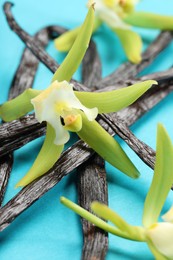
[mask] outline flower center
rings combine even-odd
[[[59,116],[64,117],[68,114],[67,113],[69,114],[69,111],[73,110],[69,107],[69,106],[67,102],[61,101],[62,102],[58,102],[54,105],[56,106],[54,107],[56,112]]]

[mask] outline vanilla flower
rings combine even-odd
[[[82,120],[81,116],[78,111],[81,110],[84,112],[89,121],[93,121],[96,117],[98,113],[98,108],[89,109],[82,105],[75,95],[73,91],[73,85],[68,83],[67,81],[60,82],[54,81],[48,88],[32,100],[31,101],[34,107],[36,117],[40,123],[44,121],[48,123],[54,128],[56,136],[54,142],[57,145],[61,145],[67,143],[70,137],[68,132],[63,125],[67,126],[65,127],[74,126],[76,132],[80,131],[82,127]],[[63,124],[62,123],[63,120]]]
[[[115,235],[123,238],[141,242],[146,242],[156,259],[160,260],[173,259],[173,248],[172,244],[173,238],[173,207],[162,217],[165,222],[158,222],[159,217],[167,196],[171,188],[173,181],[173,145],[166,131],[160,123],[158,126],[157,138],[156,159],[153,180],[145,200],[143,214],[143,226],[134,226],[127,223],[122,217],[105,205],[98,202],[92,202],[91,207],[92,211],[98,216],[96,216],[63,197],[61,198],[61,202],[81,216],[102,229]],[[114,226],[110,225],[101,219],[112,222]]]
[[[132,30],[132,26],[134,26],[152,29],[169,30],[173,29],[173,16],[165,16],[152,13],[135,11],[136,4],[140,1],[136,0],[88,0],[88,7],[91,3],[95,3],[95,6],[94,6],[96,14],[95,20],[95,24],[93,28],[93,34],[101,24],[104,23],[117,35],[121,43],[125,53],[127,57],[130,61],[134,63],[138,63],[141,61],[142,41],[141,37],[136,32]],[[79,27],[65,33],[56,39],[55,40],[55,47],[60,51],[68,51],[77,36],[79,31]]]
[[[166,256],[170,259],[173,259],[173,249],[172,245],[173,237],[173,207],[171,207],[171,208],[166,214],[162,216],[162,219],[166,222],[161,222],[155,223],[148,229],[147,234],[150,239],[157,250],[162,254]]]

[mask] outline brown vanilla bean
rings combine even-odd
[[[114,121],[110,115],[103,114],[101,117],[111,128],[114,132],[124,140],[129,146],[147,165],[153,169],[154,169],[155,157],[155,151],[150,147],[146,144],[140,140],[132,133],[124,122],[118,116],[114,116]]]
[[[28,34],[23,30],[20,27],[14,19],[10,10],[13,5],[11,2],[6,2],[4,5],[4,11],[6,15],[7,20],[12,30],[14,30],[17,35],[20,35],[20,38],[24,41],[26,45],[30,50],[31,47],[34,51],[35,52],[39,52],[39,53],[43,60],[47,59],[46,53],[43,50],[40,46],[39,41],[37,45],[37,40],[31,37],[28,37]],[[53,72],[57,70],[58,64],[54,61],[56,60],[52,59],[49,55],[49,60],[48,58],[49,64],[48,62],[49,69]]]
[[[26,132],[25,134],[25,138],[22,136],[18,136],[18,137],[13,139],[9,142],[6,142],[1,148],[0,146],[0,151],[1,157],[5,156],[6,155],[10,152],[14,152],[13,151],[18,149],[26,144],[31,141],[44,135],[45,135],[46,131],[46,128],[41,125],[40,124],[40,128],[35,130],[35,131],[30,132]]]
[[[150,65],[156,56],[165,48],[166,48],[173,38],[172,32],[164,31],[159,34],[159,35],[149,46],[146,50],[142,55],[142,60],[140,64],[133,64],[129,62],[126,63],[122,65],[116,70],[111,74],[106,77],[99,82],[98,81],[97,86],[101,87],[111,86],[109,85],[114,85],[122,81],[123,82],[127,79],[135,77],[136,75],[149,65]]]
[[[93,157],[88,160],[78,168],[78,177],[77,181],[78,181],[79,202],[80,206],[91,212],[90,206],[93,201],[99,201],[105,204],[108,204],[107,185],[106,178],[105,165],[104,161],[100,156],[95,154]],[[108,246],[108,237],[107,233],[96,227],[86,220],[82,218],[82,223],[84,239],[84,242],[82,254],[82,259],[95,259],[97,260],[104,259],[107,252]]]
[[[79,205],[87,210],[91,212],[90,206],[93,201],[99,201],[107,205],[108,205],[107,183],[106,179],[105,162],[99,155],[95,154],[88,160],[77,169],[78,179],[77,177],[78,191]],[[89,222],[82,218],[81,219],[82,223],[83,237],[84,242],[82,252],[82,260],[97,259],[104,259],[107,252],[108,246],[108,234],[100,229],[94,226]],[[101,65],[100,61],[95,44],[91,41],[82,63],[82,74],[83,84],[91,90],[95,86],[96,82],[101,79]]]
[[[32,54],[30,50],[26,49],[23,54],[21,60],[20,64],[16,72],[10,88],[9,97],[9,99],[15,98],[16,96],[20,94],[26,89],[32,86],[33,80],[39,63],[37,58],[33,55]],[[0,180],[1,178],[0,185],[0,206],[1,204],[4,196],[11,170],[13,161],[13,157],[12,154],[7,154],[1,159],[0,164]],[[45,46],[48,42],[48,38],[46,33],[45,35],[45,30],[41,30],[35,37],[38,41],[40,46]],[[13,150],[9,150],[10,153]],[[16,138],[16,136],[14,140],[15,142]],[[7,139],[7,134],[6,137]]]
[[[91,91],[91,87],[93,88],[96,84],[97,82],[101,80],[101,76],[102,70],[101,63],[96,47],[95,43],[92,41],[91,41],[82,62],[82,80],[83,84],[89,88]]]
[[[35,115],[34,114],[30,114],[22,117],[18,120],[10,121],[12,122],[7,122],[0,126],[0,139],[1,145],[2,147],[4,143],[5,144],[12,141],[12,140],[22,136],[22,135],[26,135],[30,132],[32,132],[41,128],[45,126],[44,122],[40,124],[35,117]]]
[[[13,162],[13,158],[12,154],[9,154],[5,156],[0,159],[0,207],[2,204],[3,200],[6,189],[10,175],[12,167]]]

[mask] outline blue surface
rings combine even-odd
[[[12,225],[0,234],[0,260],[6,260],[10,259],[19,260],[36,260],[59,259],[63,260],[72,259],[80,259],[82,243],[80,221],[78,217],[72,212],[60,204],[59,197],[62,195],[67,197],[74,201],[77,201],[77,195],[75,183],[76,175],[72,173],[61,181],[59,184],[14,221]],[[110,165],[106,164],[109,190],[109,203],[112,208],[118,212],[131,224],[140,225],[141,221],[143,204],[152,176],[152,172],[121,140],[120,142],[141,172],[141,178],[135,181],[123,175]],[[13,12],[21,26],[31,34],[33,34],[39,29],[46,25],[57,24],[70,28],[72,28],[82,23],[87,11],[85,7],[85,1],[70,1],[66,0],[62,1],[52,0],[47,1],[33,0],[28,1],[14,0],[15,5]],[[0,59],[1,74],[0,81],[0,103],[4,102],[7,98],[9,88],[20,59],[24,46],[20,40],[9,28],[7,24],[1,8],[0,13],[0,22],[1,26],[0,31],[1,38]],[[170,94],[168,97],[135,124],[132,129],[136,136],[155,149],[156,132],[156,128],[158,121],[164,123],[173,141],[173,126],[172,121],[173,107],[173,94]],[[126,60],[122,50],[116,37],[111,34],[105,28],[102,34],[98,32],[94,38],[98,45],[98,48],[102,59],[104,76],[113,71],[118,65]],[[43,140],[43,137],[31,143],[16,151],[13,169],[5,198],[5,203],[19,191],[13,188],[14,186],[32,164],[39,150]],[[147,247],[144,243],[138,243],[121,239],[114,236],[110,235],[109,250],[107,257],[108,260],[117,259],[127,260],[132,259],[153,259]],[[138,5],[138,9],[173,15],[173,2],[169,0],[167,4],[162,1],[152,0],[154,1],[144,0]],[[145,70],[145,73],[166,69],[173,65],[173,44],[170,45],[157,59],[152,66]],[[52,74],[41,64],[34,84],[34,88],[46,88],[50,81]],[[158,31],[140,30],[139,31],[145,40],[144,48],[156,37]],[[60,61],[62,57],[53,47],[51,43],[47,49],[54,58]],[[171,193],[164,208],[164,212],[172,205],[173,196]],[[80,71],[74,75],[76,79],[80,79]],[[1,5],[6,1],[1,1]]]

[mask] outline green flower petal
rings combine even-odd
[[[145,241],[146,239],[145,232],[143,228],[130,225],[122,218],[115,212],[112,210],[106,205],[102,204],[98,202],[94,202],[91,204],[91,208],[93,211],[95,213],[100,217],[108,221],[110,221],[122,231],[128,234],[130,239],[136,240],[139,241]]]
[[[64,147],[64,145],[56,145],[54,144],[55,134],[54,130],[48,123],[47,125],[47,131],[45,140],[40,152],[37,157],[34,163],[31,168],[25,176],[17,183],[16,187],[26,186],[34,180],[41,176],[45,173],[53,166],[60,156],[61,153]]]
[[[68,52],[71,48],[80,31],[81,27],[81,26],[74,29],[68,31],[63,34],[55,39],[54,41],[55,47],[58,51],[63,52]],[[97,30],[97,28],[101,25],[101,21],[99,19],[95,18],[94,26],[93,29],[92,33]]]
[[[172,30],[173,28],[173,16],[165,16],[157,14],[144,12],[132,12],[131,14],[125,17],[124,21],[131,25],[147,28],[165,30]]]
[[[133,31],[128,29],[112,28],[111,27],[112,32],[113,30],[119,38],[124,50],[126,54],[128,59],[133,63],[137,64],[140,63],[141,59],[142,46],[142,42],[141,38],[137,33]]]
[[[130,177],[134,178],[138,178],[139,176],[139,172],[127,156],[117,141],[115,141],[113,137],[106,132],[96,121],[89,121],[84,114],[84,113],[81,112],[82,120],[82,129],[78,132],[77,133],[82,140],[83,140],[92,148],[103,158],[111,164]]]
[[[148,227],[157,222],[159,216],[166,199],[167,196],[171,188],[173,181],[173,148],[172,143],[164,127],[160,124],[158,126],[157,137],[156,160],[153,180],[146,198],[144,206],[143,219],[143,226]]]
[[[70,30],[62,34],[61,36],[57,37],[54,41],[55,47],[58,51],[63,52],[68,52],[72,46],[80,31],[81,27],[77,27],[77,28]]]
[[[57,70],[54,75],[52,81],[52,82],[56,80],[61,81],[65,80],[69,82],[71,78],[79,66],[83,58],[88,47],[93,28],[94,18],[94,8],[92,5],[89,9],[87,16],[84,22],[76,39],[72,47],[61,65]]]
[[[79,215],[92,223],[96,226],[104,230],[113,234],[121,237],[128,238],[128,235],[124,233],[120,230],[108,224],[104,221],[94,215],[76,204],[64,197],[61,197],[60,199],[61,203],[72,210]]]
[[[87,107],[90,108],[97,107],[100,114],[101,113],[106,113],[115,112],[122,109],[123,108],[128,106],[138,99],[141,95],[145,93],[153,84],[157,84],[157,82],[153,80],[149,80],[147,81],[141,82],[125,88],[121,88],[121,89],[108,92],[95,93],[91,92],[75,92],[75,94],[81,102],[83,104]]]
[[[6,102],[0,106],[0,118],[2,118],[6,122],[14,120],[20,117],[33,110],[33,106],[31,103],[31,99],[35,97],[41,93],[42,92],[38,90],[34,90],[29,88],[30,89],[25,90],[22,94],[11,100]]]

